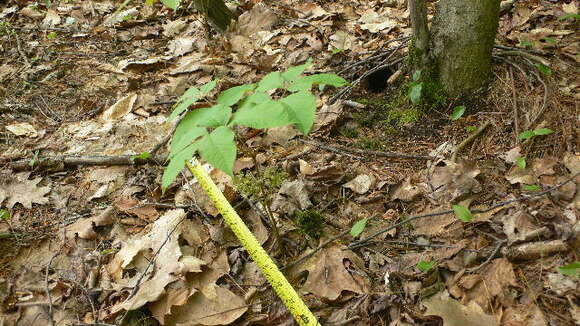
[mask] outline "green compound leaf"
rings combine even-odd
[[[161,0],[162,3],[166,6],[174,10],[176,9],[180,2],[180,0]]]
[[[350,233],[352,237],[356,237],[360,235],[364,230],[366,226],[368,219],[365,218],[356,222],[352,227],[350,231]]]
[[[237,103],[245,96],[247,92],[254,90],[257,84],[248,84],[246,85],[242,85],[230,88],[224,91],[219,95],[217,99],[217,103],[227,106],[231,106]]]
[[[413,104],[417,104],[420,103],[421,99],[423,83],[415,83],[413,84],[412,84],[410,89],[409,92],[409,97],[411,101]]]
[[[292,121],[296,126],[304,135],[308,134],[315,120],[316,108],[316,99],[314,95],[307,91],[302,91],[290,95],[278,101],[284,106],[285,111],[289,113],[288,114]]]
[[[466,129],[466,131],[471,132],[473,132],[477,130],[477,127],[475,126],[467,126]]]
[[[435,266],[436,262],[434,261],[419,261],[416,266],[421,272],[426,272],[433,268]]]
[[[455,214],[461,221],[466,222],[470,222],[472,219],[472,215],[471,211],[467,208],[461,205],[453,205],[453,209],[455,213]]]
[[[175,179],[177,176],[185,166],[185,161],[190,160],[195,153],[197,149],[197,143],[194,143],[187,146],[171,158],[166,168],[162,177],[162,191],[164,192]]]
[[[533,131],[536,136],[544,135],[548,135],[553,133],[554,131],[548,128],[540,128],[542,129],[537,129]]]
[[[199,89],[195,87],[190,87],[179,99],[175,105],[175,107],[168,119],[168,121],[172,121],[174,119],[180,114],[186,110],[189,106],[195,103],[205,96],[214,89],[217,84],[217,80],[213,80],[203,85]]]
[[[466,108],[465,106],[459,106],[455,107],[453,112],[451,115],[451,120],[455,121],[461,118],[465,112]]]
[[[523,140],[531,138],[535,136],[535,134],[533,130],[522,131],[518,136],[518,139]]]
[[[515,162],[516,165],[522,170],[526,168],[526,158],[524,157],[518,157]]]
[[[521,188],[525,191],[537,191],[541,190],[541,187],[537,185],[525,185]]]
[[[270,73],[263,77],[263,78],[258,84],[256,90],[258,92],[265,92],[273,89],[280,88],[283,86],[284,80],[281,73],[277,71]]]
[[[576,261],[574,262],[558,268],[559,272],[565,275],[571,276],[574,277],[580,277],[580,261]]]
[[[206,161],[222,171],[233,177],[233,167],[236,156],[236,145],[234,139],[234,133],[230,128],[222,126],[217,128],[211,133],[207,135],[198,141],[198,150],[200,154]]]

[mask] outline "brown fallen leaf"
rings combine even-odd
[[[425,315],[435,315],[441,317],[445,326],[464,326],[468,325],[473,326],[499,326],[499,322],[494,316],[486,314],[479,305],[472,301],[465,305],[463,305],[457,301],[449,297],[449,294],[446,290],[423,301],[422,304],[427,307]]]
[[[95,227],[109,225],[114,222],[114,215],[115,211],[112,206],[97,214],[89,218],[82,218],[78,220],[72,224],[68,225],[65,230],[67,239],[73,239],[77,236],[83,239],[95,239],[97,235],[94,229]]]
[[[28,180],[31,173],[29,172],[23,172],[15,175],[13,179],[4,184],[0,184],[0,189],[4,189],[0,195],[0,205],[5,199],[7,204],[3,205],[8,208],[12,208],[17,203],[21,203],[26,208],[31,209],[33,203],[40,204],[45,204],[49,202],[49,198],[44,196],[51,191],[51,188],[47,186],[41,187],[36,186],[42,181],[41,176],[32,180]]]
[[[464,294],[461,302],[474,302],[484,309],[487,309],[489,305],[496,296],[503,298],[508,292],[510,286],[518,286],[518,285],[512,264],[505,258],[493,259],[489,264],[484,267],[480,280],[468,288],[464,289]]]
[[[159,217],[159,213],[154,206],[150,205],[140,206],[139,201],[131,197],[127,196],[117,198],[114,202],[114,205],[121,211],[128,214],[135,215],[140,218],[146,221],[151,222],[155,221]]]
[[[321,250],[312,257],[302,264],[293,268],[291,273],[300,273],[304,271],[309,271],[307,280],[301,289],[302,292],[311,293],[317,296],[326,298],[330,300],[335,300],[341,295],[342,291],[349,291],[361,294],[365,292],[368,287],[367,280],[357,274],[351,274],[345,267],[345,261],[347,259],[356,265],[361,266],[362,262],[353,252],[345,250],[345,245],[332,245]]]
[[[115,288],[135,288],[137,282],[141,281],[136,293],[113,307],[111,311],[116,312],[122,310],[134,310],[150,302],[158,300],[164,292],[167,285],[179,279],[189,272],[201,272],[201,266],[206,264],[201,259],[183,254],[178,240],[183,229],[182,222],[185,217],[185,211],[181,209],[175,209],[167,212],[154,223],[149,233],[131,238],[125,242],[120,250],[106,268],[112,279]],[[123,272],[126,269],[137,269],[137,275],[130,277]],[[145,277],[141,278],[151,259],[155,259],[153,268],[149,268]],[[151,253],[157,253],[156,257],[151,257]]]

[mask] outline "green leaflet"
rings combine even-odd
[[[170,122],[174,119],[180,114],[186,110],[189,106],[195,103],[205,96],[214,89],[217,84],[217,80],[213,80],[201,86],[199,89],[195,87],[190,87],[179,99],[175,105],[175,107],[168,119]]]
[[[174,134],[172,141],[171,141],[169,158],[172,159],[177,154],[195,141],[202,136],[206,135],[207,133],[206,129],[202,127],[195,127],[189,124],[179,124]]]
[[[350,231],[350,233],[352,237],[356,237],[361,234],[364,230],[366,226],[368,219],[365,218],[356,222],[352,227]]]
[[[278,101],[270,100],[257,105],[248,105],[242,108],[235,113],[232,123],[234,124],[241,125],[257,129],[276,127],[290,124],[294,122],[288,111],[283,104]]]
[[[336,87],[341,87],[347,85],[348,83],[345,79],[337,75],[333,74],[318,74],[314,75],[311,75],[297,80],[288,87],[287,89],[292,92],[309,91],[313,85],[328,85]]]
[[[306,135],[308,134],[315,120],[316,108],[316,99],[312,93],[306,91],[302,91],[290,95],[280,100],[292,120],[292,121],[301,132]]]
[[[455,107],[453,112],[451,116],[451,120],[455,121],[461,118],[465,112],[466,108],[465,106],[459,106]]]
[[[233,167],[236,156],[236,145],[234,139],[234,133],[230,128],[223,126],[217,128],[211,133],[207,135],[198,141],[198,150],[201,156],[209,163],[231,176],[233,176]]]
[[[187,146],[171,158],[166,168],[162,177],[162,191],[165,191],[185,166],[185,161],[191,159],[195,153],[197,149],[197,143],[194,143]]]
[[[258,84],[256,91],[259,92],[263,92],[278,88],[280,88],[283,86],[284,80],[281,73],[276,71],[277,72],[272,72],[266,75]]]
[[[453,205],[453,209],[455,213],[455,214],[461,221],[466,222],[470,222],[472,219],[472,215],[471,211],[467,208],[461,205]]]
[[[245,95],[246,93],[255,89],[256,84],[249,84],[245,85],[242,85],[230,88],[224,91],[219,95],[217,99],[217,103],[227,106],[231,106],[238,103]]]

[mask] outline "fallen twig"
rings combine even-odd
[[[348,247],[348,249],[355,249],[364,246],[372,239],[380,235],[398,227],[407,224],[411,221],[424,218],[444,215],[449,214],[453,214],[454,210],[446,210],[444,211],[413,216],[411,216],[403,221],[390,226],[356,242],[351,243]],[[524,195],[520,197],[495,204],[486,209],[477,210],[473,210],[472,213],[475,214],[485,213],[494,210],[494,209],[508,205],[512,203],[526,200],[545,195],[567,184],[572,181],[577,177],[580,176],[580,172],[576,174],[559,184],[537,193],[528,195]]]
[[[457,146],[457,147],[453,153],[451,159],[452,163],[456,161],[457,154],[466,146],[470,143],[477,137],[490,125],[490,121],[487,121],[467,138]]]
[[[407,159],[432,160],[436,159],[436,157],[420,155],[402,153],[394,152],[388,152],[367,150],[350,148],[339,148],[327,145],[314,140],[310,140],[300,139],[303,143],[315,146],[335,153],[349,156],[353,156],[352,153],[362,155],[372,155],[380,157],[390,158]]]
[[[45,291],[47,296],[48,306],[48,313],[49,325],[54,326],[53,313],[53,308],[51,294],[49,288],[49,273],[50,267],[53,261],[60,253],[58,252],[51,257],[46,267],[45,276]]]
[[[477,266],[473,268],[468,269],[467,271],[471,273],[475,272],[479,270],[488,264],[497,254],[500,250],[507,242],[507,240],[499,240],[496,247],[484,262]]]

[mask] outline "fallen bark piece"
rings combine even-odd
[[[568,246],[561,240],[555,240],[551,241],[543,241],[528,243],[516,246],[509,248],[505,254],[509,260],[530,260],[545,257],[556,253],[565,252],[569,250]]]

